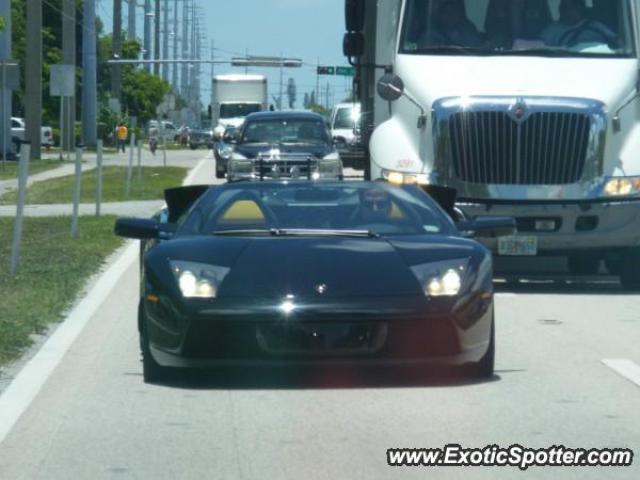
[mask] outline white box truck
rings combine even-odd
[[[212,125],[223,127],[236,127],[240,125],[248,114],[268,110],[267,78],[262,75],[250,75],[229,74],[213,76],[211,105]],[[220,128],[217,135],[220,136]]]
[[[346,32],[343,51],[357,67],[354,84],[364,117],[363,133],[371,178],[406,183],[417,182],[455,188],[461,208],[469,217],[508,216],[517,218],[518,236],[485,242],[498,255],[567,255],[571,270],[578,274],[596,272],[603,259],[610,273],[619,276],[626,287],[640,288],[640,0],[346,0]]]

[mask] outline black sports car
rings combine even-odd
[[[144,240],[142,288],[138,315],[145,381],[161,380],[168,367],[199,367],[254,364],[267,365],[298,363],[415,365],[425,363],[466,365],[474,375],[491,376],[494,364],[494,340],[492,258],[488,250],[469,236],[475,235],[499,235],[514,232],[513,219],[490,219],[456,224],[440,205],[416,186],[396,187],[382,182],[235,182],[219,186],[184,187],[166,192],[168,209],[167,224],[152,220],[118,219],[116,234]]]

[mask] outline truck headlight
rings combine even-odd
[[[603,196],[614,197],[632,196],[640,194],[640,177],[611,177],[605,183],[603,189]]]
[[[313,179],[322,178],[336,178],[340,177],[343,173],[343,167],[342,162],[336,152],[324,157],[318,161],[316,171],[317,175],[313,175]]]
[[[254,172],[254,166],[252,161],[240,156],[233,154],[230,159],[228,163],[227,169],[229,177],[232,178],[235,176],[251,176]]]
[[[211,299],[216,298],[220,286],[226,276],[230,270],[229,268],[199,263],[182,261],[170,261],[170,266],[180,290],[184,298],[194,298]]]
[[[431,183],[428,175],[419,173],[407,173],[392,171],[384,169],[382,173],[383,178],[390,183],[397,185],[409,184],[418,185],[428,185]]]
[[[410,267],[421,286],[424,293],[427,297],[449,297],[458,295],[462,289],[468,265],[468,259],[457,259],[423,264],[412,267]]]

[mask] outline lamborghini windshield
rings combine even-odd
[[[183,224],[180,235],[276,236],[309,235],[361,236],[435,234],[450,234],[454,229],[452,224],[431,199],[415,187],[402,188],[381,184],[369,184],[365,182],[316,184],[307,182],[281,183],[247,183],[232,184],[212,190],[196,206]]]
[[[628,0],[407,0],[400,52],[410,54],[447,55],[527,55],[565,57],[633,57],[635,52],[630,8]]]

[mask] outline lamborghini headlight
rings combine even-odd
[[[460,294],[465,278],[468,267],[468,259],[457,259],[423,264],[412,267],[411,268],[418,281],[421,286],[424,293],[427,297],[451,297]]]
[[[170,261],[170,266],[182,294],[184,298],[196,298],[209,299],[216,298],[219,288],[230,269],[229,268],[194,262],[178,261]]]
[[[603,189],[603,195],[609,197],[619,197],[639,195],[640,193],[640,177],[610,177],[605,183]]]

